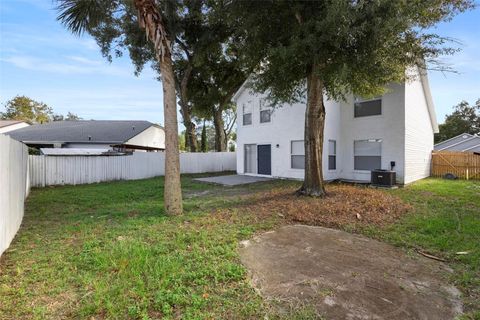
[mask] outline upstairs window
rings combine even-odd
[[[331,170],[336,170],[336,141],[334,140],[329,140],[328,143],[328,169]]]
[[[358,97],[356,97],[354,103],[354,117],[356,118],[369,116],[380,115],[382,114],[382,99],[381,97],[377,97],[370,99],[365,99]]]
[[[370,171],[376,169],[381,169],[381,147],[382,139],[372,139],[370,140],[360,140],[354,141],[354,170],[365,170]]]
[[[305,156],[304,141],[302,140],[298,140],[294,141],[291,141],[291,168],[294,169],[305,169]]]
[[[247,104],[243,104],[242,106],[243,116],[243,125],[251,125],[252,123],[252,104],[250,100]]]
[[[260,99],[260,123],[267,123],[271,122],[271,114],[272,110],[271,109],[267,104],[265,99]]]

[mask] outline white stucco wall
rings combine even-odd
[[[382,115],[358,118],[354,118],[353,96],[345,102],[326,101],[326,124],[325,128],[323,160],[324,178],[328,180],[339,178],[370,181],[370,171],[354,171],[354,141],[368,139],[382,139],[382,169],[390,169],[390,161],[396,161],[397,182],[403,183],[405,158],[404,145],[405,116],[404,109],[404,85],[398,84],[389,86],[390,92],[382,97]],[[274,110],[270,123],[260,123],[259,102],[262,95],[253,93],[248,89],[240,93],[236,98],[238,116],[237,127],[237,173],[244,174],[244,144],[270,144],[272,148],[272,177],[281,177],[303,179],[304,175],[304,169],[291,169],[290,150],[290,144],[292,140],[304,140],[304,122],[305,104],[285,105]],[[335,140],[337,145],[337,170],[328,170],[328,140]],[[243,112],[242,105],[251,101],[253,106],[252,124],[244,126],[242,119]]]
[[[409,72],[413,72],[417,75],[416,79],[405,84],[405,159],[406,163],[405,174],[405,183],[409,183],[429,176],[430,174],[431,153],[434,147],[434,129],[430,120],[430,115],[427,105],[426,94],[420,78],[418,75],[418,68]]]
[[[165,148],[165,134],[164,129],[156,126],[151,126],[129,140],[124,143],[127,144],[146,147],[158,148],[163,149]]]
[[[291,140],[304,140],[304,126],[305,104],[284,105],[274,109],[269,123],[260,123],[260,111],[259,106],[260,100],[264,95],[253,93],[246,89],[237,99],[237,166],[237,171],[240,175],[244,173],[244,144],[271,144],[272,170],[272,176],[277,177],[286,177],[290,178],[303,179],[304,175],[304,169],[291,169]],[[329,139],[333,139],[337,140],[337,149],[339,141],[339,129],[336,124],[339,118],[339,113],[338,102],[327,101],[326,106],[327,118],[325,132],[325,148],[328,148],[327,143]],[[244,126],[243,123],[242,104],[251,101],[253,106],[252,115],[252,124]],[[338,178],[336,171],[331,171],[325,170],[324,178],[329,180]],[[324,151],[324,164],[328,163],[328,153]]]
[[[341,126],[341,142],[340,146],[342,153],[340,165],[341,171],[339,172],[340,178],[356,180],[370,181],[370,171],[358,171],[354,170],[354,140],[381,139],[381,169],[390,169],[390,162],[394,160],[396,164],[394,169],[397,175],[397,182],[403,183],[404,169],[404,84],[393,84],[388,87],[388,92],[382,96],[382,115],[354,118],[353,98],[349,99],[346,103],[342,104],[341,113],[341,120],[339,126]]]
[[[5,127],[0,128],[0,133],[4,133],[12,131],[29,126],[29,124],[24,122],[20,122],[20,123],[13,124]]]

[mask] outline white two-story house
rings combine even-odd
[[[380,97],[366,100],[359,97],[350,96],[346,102],[326,100],[326,119],[324,139],[323,166],[325,180],[342,179],[360,181],[370,181],[370,171],[374,169],[391,169],[396,171],[397,183],[404,184],[429,176],[434,133],[439,132],[427,76],[416,68],[413,72],[417,75],[414,80],[399,84],[389,84],[387,93]],[[302,179],[304,175],[304,130],[305,104],[284,105],[270,108],[264,94],[253,92],[245,83],[234,96],[238,114],[237,129],[237,174],[243,174]]]

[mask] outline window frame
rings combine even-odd
[[[384,139],[379,138],[375,138],[377,139],[364,139],[354,140],[353,145],[353,167],[354,171],[361,172],[370,172],[373,170],[377,169],[381,169],[382,163],[383,140]],[[365,155],[357,156],[355,150],[355,143],[358,142],[366,142],[375,142],[380,144],[379,153],[381,155]],[[355,158],[358,157],[363,157],[380,157],[380,168],[368,169],[357,169],[356,167]]]
[[[329,140],[328,141],[329,145],[327,146],[329,147],[328,152],[328,170],[331,171],[336,171],[337,169],[336,163],[337,164],[336,160],[337,152],[337,147],[336,140],[331,139]],[[330,154],[330,142],[333,142],[334,144],[334,153],[332,154]],[[334,168],[330,168],[330,157],[334,157]]]
[[[383,116],[383,96],[379,96],[367,99],[363,98],[359,96],[355,96],[353,100],[353,118],[355,119],[359,119],[366,118]],[[356,113],[356,107],[357,103],[360,103],[371,102],[374,101],[380,101],[380,114],[364,115],[357,116]]]
[[[297,170],[305,170],[305,146],[304,148],[305,143],[304,140],[291,140],[290,143],[290,169]],[[298,157],[299,156],[303,156],[303,168],[294,168],[293,165],[293,158],[294,156]],[[293,143],[296,142],[301,142],[303,146],[303,154],[301,154],[293,153]]]
[[[272,122],[271,115],[272,117],[272,108],[270,107],[265,107],[265,98],[261,98],[259,101],[259,123],[262,124],[267,124]],[[262,121],[262,114],[263,112],[267,112],[269,116],[268,117],[268,121]]]
[[[251,101],[246,102],[248,103],[243,103],[242,106],[242,125],[245,126],[249,126],[253,124],[253,106],[251,102]],[[249,123],[245,123],[245,117],[246,115],[250,115],[250,121]],[[250,112],[245,113],[247,106],[247,104],[250,104]]]

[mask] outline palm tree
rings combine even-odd
[[[166,137],[165,177],[164,198],[165,210],[167,214],[174,215],[181,214],[183,210],[182,205],[179,156],[175,82],[172,61],[172,41],[167,30],[166,24],[155,0],[133,0],[136,11],[140,28],[145,30],[147,38],[153,44],[160,69],[163,89],[165,129]],[[121,10],[125,10],[131,2],[122,3],[122,1],[100,0],[58,0],[58,8],[59,14],[57,19],[63,23],[70,31],[76,34],[91,31],[101,23],[106,23]]]

